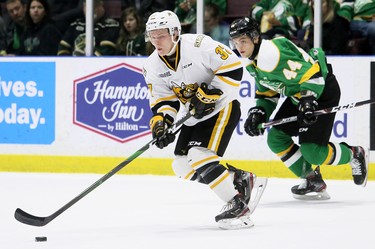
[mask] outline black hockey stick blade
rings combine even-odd
[[[28,213],[27,213],[18,207],[15,212],[15,218],[22,223],[34,226],[43,226],[49,223],[53,218],[49,217],[51,216],[45,217],[40,217],[32,215]]]
[[[358,102],[354,102],[349,104],[343,105],[317,110],[314,113],[314,115],[318,116],[320,115],[332,113],[357,107],[365,105],[370,104],[370,105],[375,103],[375,100],[367,100]],[[290,117],[284,118],[282,119],[274,120],[260,124],[259,124],[258,128],[266,128],[272,126],[279,125],[291,122],[297,121],[297,116],[292,116]]]
[[[44,226],[54,219],[73,205],[92,191],[124,167],[148,149],[155,141],[155,138],[134,153],[124,161],[122,162],[90,186],[85,190],[54,213],[50,216],[42,217],[35,216],[28,213],[19,208],[17,208],[14,215],[15,219],[22,223],[33,226]]]
[[[55,212],[49,216],[43,217],[35,216],[28,213],[19,208],[16,209],[14,215],[15,219],[22,223],[33,226],[37,226],[41,227],[46,225],[68,209],[69,208],[91,192],[120,170],[131,162],[139,156],[144,152],[149,149],[151,145],[155,143],[156,139],[152,139],[151,141],[135,152],[125,160],[95,182],[85,190],[78,195]],[[183,117],[175,123],[169,128],[168,132],[176,133],[180,130],[178,128],[188,119],[193,115],[189,112]]]

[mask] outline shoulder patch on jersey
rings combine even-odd
[[[201,45],[201,43],[205,36],[203,35],[198,35],[194,43],[194,47],[200,47]]]
[[[257,65],[262,71],[270,72],[274,70],[278,64],[280,59],[280,52],[277,46],[271,41],[273,40],[263,40],[260,49],[258,56],[258,60]]]

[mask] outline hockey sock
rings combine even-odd
[[[213,162],[200,167],[197,171],[201,176],[204,182],[209,185],[209,186],[216,194],[220,198],[225,202],[230,201],[234,196],[238,194],[238,193],[235,189],[233,184],[233,180],[229,172],[223,165]]]
[[[298,145],[294,144],[292,144],[289,148],[277,154],[277,155],[289,169],[290,170],[298,177],[304,177],[309,173],[313,170],[312,169],[311,164],[306,161],[302,154]]]
[[[206,183],[200,175],[196,172],[195,172],[190,179],[192,181],[196,181],[203,184],[207,184]]]
[[[350,148],[349,148],[344,144],[340,144],[329,142],[328,146],[327,147],[328,151],[327,154],[328,154],[325,161],[325,164],[332,165],[338,165],[345,164],[349,163],[352,157],[352,152]]]
[[[272,152],[274,152],[288,168],[290,170],[298,177],[304,177],[313,170],[310,163],[306,161],[301,152],[299,146],[294,143],[291,137],[282,131],[274,128],[272,128],[269,132],[267,141],[268,145]]]

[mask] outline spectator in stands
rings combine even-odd
[[[209,36],[213,39],[222,43],[228,46],[229,46],[229,24],[223,21],[219,11],[219,7],[216,4],[212,3],[207,3],[205,6],[204,11],[205,9],[204,18],[204,33]]]
[[[181,23],[183,33],[195,33],[196,31],[195,22],[196,24],[196,0],[175,0],[175,7],[174,11],[177,15]],[[208,3],[212,3],[216,4],[219,8],[220,15],[222,15],[226,14],[227,6],[227,1],[225,0],[204,0],[204,4],[207,5]]]
[[[26,23],[25,15],[26,11],[26,4],[21,0],[7,0],[5,4],[9,18],[9,22],[7,25],[7,45],[6,52],[3,52],[3,54],[12,55],[17,55],[20,53],[21,45],[21,37],[24,31]]]
[[[367,39],[369,50],[367,53],[375,54],[375,0],[370,0],[366,1],[360,0],[344,0],[341,5],[341,7],[338,13],[345,18],[350,22],[351,37],[353,38],[362,37]]]
[[[1,5],[0,7],[0,55],[6,55],[7,42],[7,38],[6,25],[4,20],[1,14],[2,12]]]
[[[310,15],[310,10],[308,5],[305,0],[286,0],[282,1],[276,0],[260,0],[251,7],[251,17],[260,23],[260,29],[262,36],[267,39],[271,39],[278,36],[283,36],[290,38],[296,35],[298,30],[307,28],[311,24]]]
[[[334,0],[322,0],[322,19],[323,23],[322,28],[322,47],[327,55],[343,55],[347,54],[347,45],[349,37],[349,29],[350,29],[348,20],[342,17],[337,13],[340,7],[338,3]],[[302,42],[298,44],[308,52],[313,46],[314,38],[313,34],[314,28],[313,24],[314,14],[314,0],[311,3],[311,15],[312,21],[310,27],[305,30],[300,30],[298,37]]]
[[[142,18],[143,16],[143,20],[146,24],[146,22],[148,18],[152,13],[162,11],[168,9],[168,5],[165,0],[121,0],[121,9],[123,10],[129,7],[134,7],[137,11]]]
[[[79,18],[83,18],[84,17],[82,9],[83,1],[84,0],[48,0],[48,2],[51,7],[51,16],[52,18],[55,22],[57,27],[58,27],[62,34],[64,34],[69,27],[70,23],[74,21]]]
[[[116,41],[119,35],[119,24],[115,19],[111,18],[106,15],[104,5],[102,0],[94,0],[94,40],[93,44],[94,48],[94,56],[111,55],[116,55]],[[59,45],[58,55],[63,55],[84,56],[86,44],[85,43],[85,18],[79,18],[71,24],[69,28],[65,33]],[[86,11],[86,3],[84,0],[83,8],[84,14]]]
[[[139,15],[134,7],[128,7],[122,11],[120,22],[120,30],[119,37],[116,44],[117,48],[117,55],[135,56],[139,56],[146,55],[146,45],[144,32],[145,30],[145,26],[143,20]]]
[[[28,0],[26,7],[26,27],[21,39],[21,50],[20,55],[56,55],[58,44],[61,38],[61,34],[53,22],[50,17],[50,11],[49,6],[46,0]]]

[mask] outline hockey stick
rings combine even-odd
[[[73,205],[103,183],[112,176],[139,156],[147,150],[148,150],[153,143],[156,142],[156,138],[154,138],[141,148],[135,152],[125,160],[95,182],[85,190],[73,199],[67,203],[55,212],[49,216],[43,217],[35,216],[28,213],[19,208],[17,208],[14,215],[17,220],[22,223],[33,226],[44,226],[46,225]],[[189,112],[183,117],[175,123],[169,128],[169,132],[177,133],[180,129],[176,129],[181,125],[193,115]]]
[[[323,109],[314,111],[314,115],[318,116],[320,115],[332,113],[357,107],[369,104],[374,104],[375,100],[368,100],[364,101],[349,103],[351,104],[341,105],[337,106]],[[266,128],[272,126],[283,124],[296,121],[297,120],[297,116],[292,116],[290,117],[284,118],[282,119],[274,120],[260,124],[259,124],[258,128]]]

